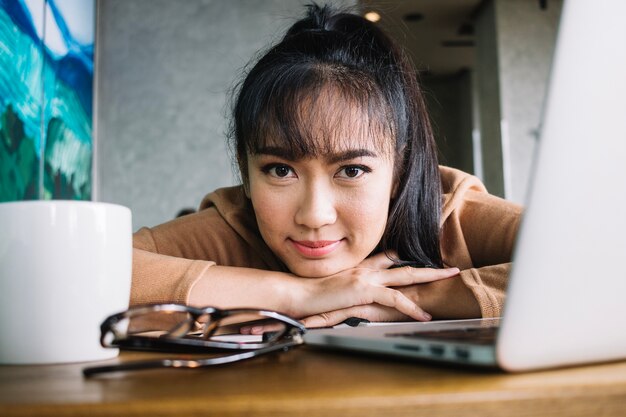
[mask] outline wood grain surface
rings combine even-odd
[[[191,370],[167,369],[110,374],[87,379],[80,373],[84,367],[95,363],[35,366],[0,366],[0,416],[153,416],[477,416],[626,416],[626,362],[621,362],[519,374],[506,374],[498,371],[444,366],[412,361],[318,350],[308,347],[299,347],[291,351],[223,366]],[[124,351],[118,358],[100,363],[109,363],[158,357],[163,355]]]

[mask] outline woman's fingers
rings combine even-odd
[[[378,253],[362,261],[357,268],[363,268],[378,271],[377,278],[374,282],[380,285],[389,286],[401,286],[431,282],[452,277],[458,275],[460,271],[458,268],[445,268],[441,269],[427,268],[418,268],[407,266],[396,268],[390,268],[396,264],[384,253]]]
[[[417,268],[407,266],[403,267],[391,269],[381,272],[377,276],[378,284],[385,286],[403,286],[415,284],[421,284],[449,278],[458,275],[460,271],[458,268],[446,268],[442,269],[424,268]]]
[[[315,315],[307,317],[300,321],[308,328],[330,327],[341,323],[349,318],[354,317],[365,319],[371,322],[394,322],[411,320],[411,318],[401,313],[396,309],[376,304],[356,306]]]
[[[310,328],[330,327],[338,324],[351,317],[358,317],[372,321],[376,321],[369,318],[364,310],[366,310],[366,307],[370,307],[370,305],[366,306],[357,306],[328,312],[310,316],[300,320],[305,327]]]
[[[304,312],[301,317],[306,317],[318,314],[326,314],[330,311],[337,311],[353,307],[376,304],[392,308],[414,320],[425,321],[431,320],[431,316],[398,289],[388,287],[372,281],[379,280],[375,276],[389,272],[390,271],[370,271],[369,274],[362,270],[352,276],[340,276],[312,281],[306,283],[314,286],[315,290],[309,292],[308,298],[315,301],[308,306],[314,306],[308,313]],[[402,282],[402,280],[394,280],[391,282]]]
[[[401,292],[394,289],[383,287],[374,288],[374,293],[375,291],[373,302],[385,306],[392,307],[402,313],[418,321],[429,321],[432,319],[431,315],[426,312],[420,307]]]
[[[299,284],[306,286],[303,299],[311,301],[304,303],[298,303],[301,312],[295,317],[314,317],[314,325],[331,325],[342,321],[349,317],[348,309],[372,305],[384,306],[412,319],[420,321],[428,321],[433,318],[417,304],[417,295],[413,300],[403,293],[399,288],[414,288],[414,292],[419,291],[420,285],[453,277],[459,274],[459,268],[450,268],[442,269],[403,267],[388,269],[394,263],[384,254],[376,254],[360,264],[358,267],[338,273],[332,276],[313,280],[299,280]]]

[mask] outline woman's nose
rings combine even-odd
[[[331,190],[320,184],[308,187],[302,190],[302,195],[300,199],[300,203],[296,212],[295,221],[298,225],[305,226],[312,229],[318,229],[326,225],[335,223],[337,217],[337,213],[335,205],[335,199]]]

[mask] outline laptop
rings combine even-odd
[[[495,367],[511,372],[626,359],[626,267],[621,263],[626,261],[626,49],[623,43],[626,38],[626,1],[576,1],[565,2],[563,7],[529,195],[516,243],[502,318],[419,323],[387,324],[311,330],[304,337],[308,345],[462,364]]]

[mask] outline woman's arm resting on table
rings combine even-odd
[[[421,284],[415,284],[396,288],[411,300],[430,313],[436,319],[462,319],[500,316],[505,296],[505,287],[510,267],[510,263],[466,270],[455,276],[449,278]],[[395,309],[376,304],[360,305],[309,316],[302,320],[306,327],[325,327],[337,324],[350,317],[358,317],[374,322],[408,321],[413,319]]]
[[[189,294],[188,303],[194,305],[212,305],[223,308],[247,306],[277,310],[298,318],[356,306],[375,304],[385,306],[415,320],[426,321],[432,318],[419,305],[397,289],[390,287],[401,287],[438,281],[458,274],[458,269],[424,269],[408,268],[388,269],[390,261],[385,255],[381,254],[367,259],[358,267],[323,278],[304,278],[285,273],[247,268],[212,266],[195,282]]]

